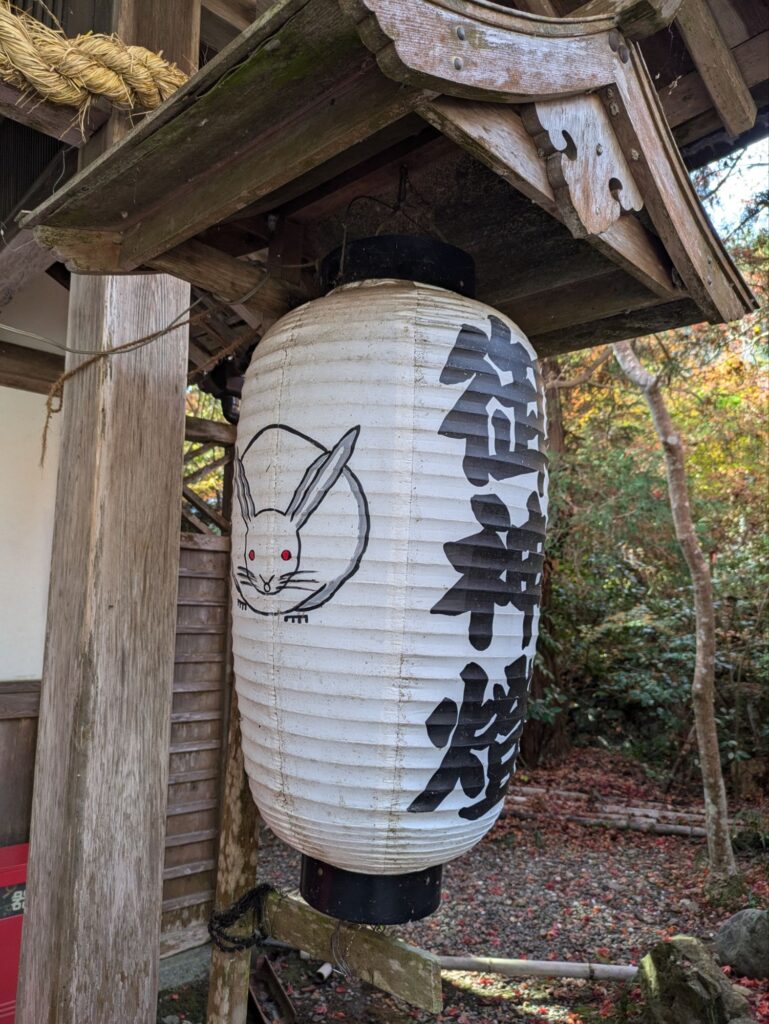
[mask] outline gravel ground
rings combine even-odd
[[[704,842],[680,837],[664,837],[568,824],[555,817],[532,821],[504,818],[472,852],[445,867],[442,905],[436,914],[423,921],[390,929],[391,933],[437,954],[492,956],[546,960],[569,960],[633,964],[657,942],[680,932],[708,939],[728,911],[711,908],[702,897],[707,872]],[[297,1024],[336,1020],[362,1024],[394,1024],[448,1022],[463,1024],[507,1024],[543,1022],[550,1024],[596,1024],[600,1021],[633,1022],[638,1020],[637,990],[630,986],[604,985],[583,981],[530,981],[456,972],[444,973],[444,1011],[437,1016],[416,1010],[361,982],[334,974],[328,984],[316,985],[311,976],[316,964],[304,962],[295,953],[272,954],[274,965],[297,1009]],[[259,877],[288,892],[297,888],[300,856],[264,829],[259,860]],[[645,780],[624,769],[611,775],[613,766],[599,763],[592,764],[601,779],[601,794],[639,799],[639,785],[649,800],[659,797]],[[742,864],[756,882],[755,893],[764,904],[769,893],[765,864],[755,858]],[[536,783],[563,785],[562,774],[548,781],[545,773],[537,773]],[[569,789],[579,788],[572,773]]]
[[[659,939],[681,932],[708,938],[719,915],[682,896],[671,859],[672,852],[696,873],[702,844],[676,839],[659,844],[649,837],[616,835],[605,850],[583,851],[575,843],[585,837],[585,829],[560,827],[551,833],[530,824],[504,821],[473,852],[445,867],[443,898],[440,909],[429,919],[390,930],[411,943],[441,955],[475,955],[530,959],[633,963]],[[578,982],[530,983],[491,976],[450,973],[444,981],[444,1013],[438,1017],[396,1007],[395,1002],[354,980],[320,987],[297,984],[296,964],[281,956],[275,966],[293,988],[300,1023],[325,1019],[349,1020],[357,1023],[458,1020],[464,1024],[544,1020],[564,1023],[575,1008],[598,1013],[609,992],[603,987]],[[299,856],[266,832],[260,857],[260,874],[279,888],[292,889],[298,882]]]
[[[584,852],[574,848],[573,838],[560,829],[554,837],[527,824],[511,827],[505,821],[471,853],[445,866],[442,905],[436,913],[423,921],[391,929],[409,942],[441,955],[480,955],[535,959],[572,959],[632,963],[656,941],[682,931],[706,937],[719,915],[667,890],[664,879],[671,874],[670,847],[675,845],[691,867],[697,860],[702,844],[678,839],[661,847],[645,836],[628,841],[626,836],[617,837],[608,851]],[[280,889],[296,889],[299,875],[299,855],[265,831],[260,857],[260,875]],[[630,877],[634,883],[633,891],[627,891],[624,880]]]

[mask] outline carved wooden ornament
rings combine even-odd
[[[578,238],[602,234],[616,222],[624,211],[639,211],[643,205],[643,200],[627,160],[614,133],[603,105],[596,95],[585,95],[559,100],[539,102],[525,108],[524,121],[540,152],[546,159],[548,178],[553,189],[560,214],[573,235]]]

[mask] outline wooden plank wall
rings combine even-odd
[[[163,955],[206,939],[206,923],[213,904],[225,733],[229,700],[229,537],[182,534],[181,549],[172,722],[161,951]]]
[[[181,541],[166,846],[164,880],[161,953],[166,954],[206,941],[206,923],[213,905],[226,720],[229,708],[229,537],[183,534]],[[40,682],[0,682],[0,847],[28,841]]]
[[[0,847],[22,843],[28,841],[31,808],[40,685],[40,681],[20,681],[16,682],[0,682]]]

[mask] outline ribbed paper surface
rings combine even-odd
[[[533,351],[515,325],[479,303],[433,287],[389,281],[348,285],[289,314],[273,327],[257,348],[245,384],[238,434],[237,495],[233,519],[233,646],[246,766],[254,797],[267,824],[291,846],[338,867],[370,873],[402,873],[444,862],[470,849],[494,822],[521,728],[509,724],[522,713],[536,639],[545,506],[542,399],[536,400],[534,369],[499,368],[483,352],[483,336],[510,336],[499,349],[532,358]]]

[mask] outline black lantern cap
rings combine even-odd
[[[442,865],[401,875],[375,875],[353,872],[329,865],[312,857],[302,855],[300,892],[303,898],[315,909],[329,916],[353,923],[391,925],[418,920],[434,912],[440,905]]]
[[[473,258],[461,249],[429,237],[401,235],[383,235],[353,240],[328,254],[321,263],[320,278],[324,293],[340,285],[358,281],[380,278],[391,278],[417,282],[444,288],[470,298],[475,298],[475,266]]]

